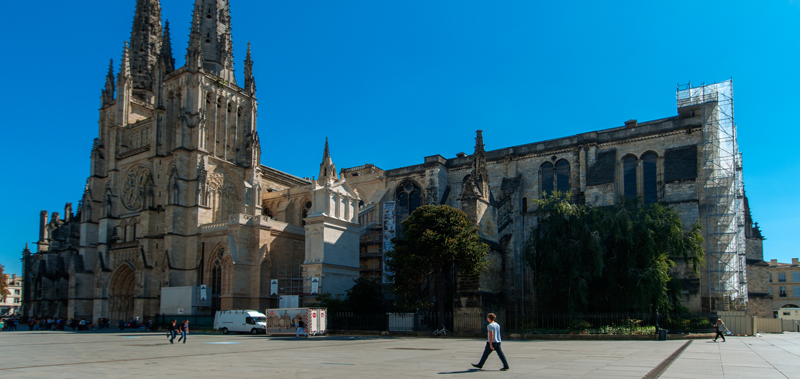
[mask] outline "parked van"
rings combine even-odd
[[[221,330],[224,335],[230,332],[249,333],[255,334],[262,333],[266,333],[266,315],[255,310],[229,310],[227,311],[217,311],[215,315],[214,324],[214,329]]]

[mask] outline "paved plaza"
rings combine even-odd
[[[411,377],[512,378],[655,378],[659,372],[662,378],[800,378],[800,334],[792,333],[746,337],[730,337],[726,343],[715,343],[708,340],[632,341],[504,341],[502,345],[512,369],[503,373],[498,357],[493,354],[481,372],[469,365],[479,360],[484,344],[482,340],[454,338],[408,338],[332,336],[303,339],[246,335],[190,334],[187,344],[170,345],[163,333],[106,332],[6,331],[0,334],[0,377],[7,378],[130,378],[155,377],[244,378],[270,377],[287,378],[407,378]]]

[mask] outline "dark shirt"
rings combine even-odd
[[[168,331],[174,331],[176,329],[175,326],[175,325],[170,324],[168,328]]]
[[[305,327],[305,324],[301,319],[298,323],[298,327],[303,328]]]

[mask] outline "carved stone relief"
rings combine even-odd
[[[143,164],[137,164],[129,169],[123,181],[122,200],[123,205],[129,210],[137,210],[141,208],[143,204],[143,200],[147,185],[151,182],[149,168]]]

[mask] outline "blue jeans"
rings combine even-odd
[[[179,339],[179,343],[182,339],[184,344],[186,343],[186,340],[188,332],[186,331],[181,331],[181,337]]]
[[[296,338],[298,338],[301,333],[305,336],[307,336],[308,335],[304,332],[304,328],[298,327],[297,326],[296,334]]]
[[[172,331],[169,331],[171,338],[170,337],[170,341],[172,344],[176,336],[176,331],[174,330],[170,330]]]
[[[492,346],[497,353],[502,363],[504,368],[509,367],[505,356],[502,351],[501,347],[501,343],[492,343]],[[476,365],[482,368],[486,360],[493,350],[489,347],[489,342],[487,342],[482,356],[480,362]]]

